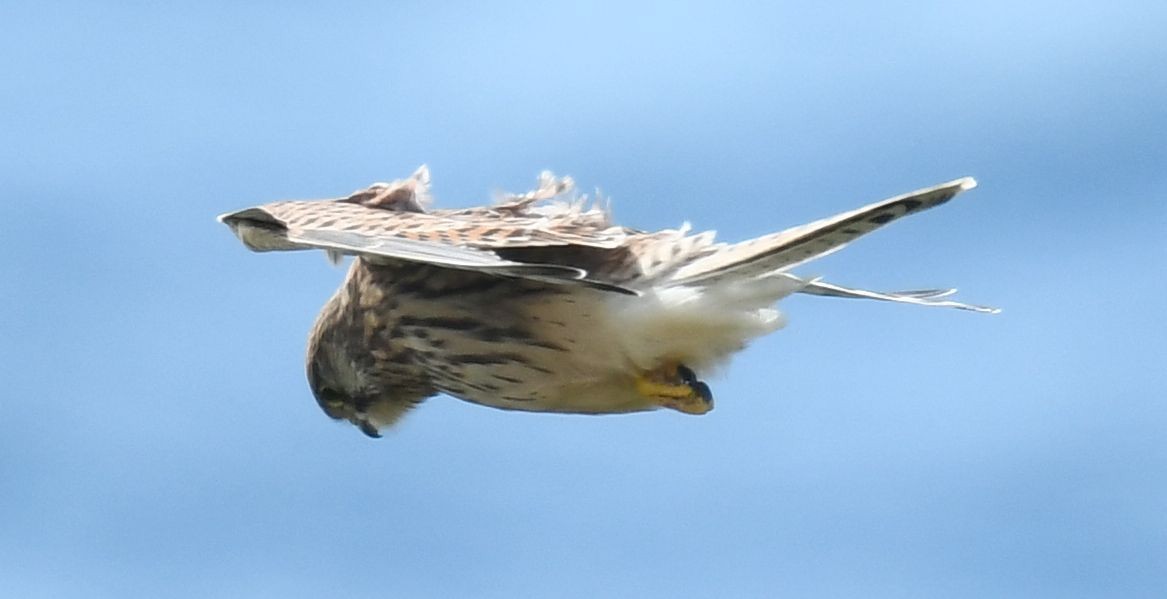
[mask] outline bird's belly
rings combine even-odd
[[[525,411],[596,414],[640,411],[654,408],[648,400],[635,392],[636,368],[615,349],[593,338],[595,330],[585,335],[564,336],[551,334],[525,343],[485,342],[472,336],[448,340],[444,347],[461,348],[432,354],[430,367],[431,379],[439,390],[463,400],[502,409]]]
[[[426,298],[424,302],[402,301],[402,311],[418,313],[406,322],[426,325],[424,330],[403,330],[402,335],[413,347],[415,357],[437,389],[465,401],[508,410],[572,413],[618,413],[653,409],[653,404],[635,392],[636,366],[621,349],[607,293],[593,290],[552,288],[470,305],[461,297]]]
[[[457,388],[451,390],[443,389],[447,394],[472,403],[501,409],[518,411],[587,414],[603,414],[624,413],[650,410],[659,407],[635,392],[633,381],[618,380],[583,383],[550,379],[533,381],[526,385],[503,386],[497,391]]]

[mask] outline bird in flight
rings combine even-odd
[[[605,208],[574,193],[572,180],[544,172],[535,191],[503,197],[490,206],[444,210],[430,209],[429,172],[424,165],[406,179],[371,186],[338,199],[275,202],[219,216],[251,251],[324,250],[333,261],[355,255],[344,282],[322,309],[309,335],[306,369],[310,388],[323,411],[334,420],[347,420],[373,438],[427,398],[442,392],[469,402],[508,410],[596,414],[623,413],[668,408],[688,414],[705,414],[713,408],[712,392],[697,376],[725,362],[752,339],[779,329],[785,320],[774,304],[792,293],[877,300],[993,313],[996,309],[951,301],[951,288],[876,293],[792,274],[793,267],[827,254],[896,219],[944,204],[976,183],[966,177],[740,243],[716,243],[713,232],[693,233],[687,224],[678,229],[646,232],[614,224]]]

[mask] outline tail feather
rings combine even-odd
[[[813,295],[857,299],[868,299],[937,307],[947,307],[977,312],[994,314],[1000,312],[999,308],[969,304],[942,299],[955,293],[956,289],[939,289],[881,292],[852,288],[829,283],[818,279],[803,282],[806,283],[797,292]],[[804,279],[783,272],[780,276],[799,281]]]
[[[726,246],[677,270],[672,277],[674,283],[688,284],[726,277],[739,278],[761,276],[790,268],[840,249],[853,240],[904,216],[944,204],[961,192],[976,187],[975,179],[966,177],[943,184],[902,195],[824,219],[733,245]]]
[[[899,290],[891,293],[895,295],[914,297],[922,299],[934,299],[951,296],[957,292],[957,288],[949,288],[947,289],[904,290]]]

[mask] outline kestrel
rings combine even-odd
[[[845,287],[791,274],[791,268],[839,249],[851,241],[901,217],[944,204],[976,183],[966,177],[734,245],[714,241],[714,232],[692,233],[689,226],[649,233],[612,223],[607,210],[574,193],[572,180],[543,173],[534,192],[505,196],[491,206],[449,210],[430,210],[429,171],[423,166],[407,179],[376,184],[339,199],[275,202],[218,217],[253,251],[321,249],[335,262],[345,255],[356,256],[341,287],[324,306],[311,331],[307,351],[307,379],[317,401],[329,418],[347,420],[373,438],[417,404],[440,392],[470,402],[508,410],[596,414],[635,412],[665,407],[689,414],[706,414],[714,405],[709,387],[696,376],[722,364],[754,338],[774,331],[785,324],[775,302],[793,293],[878,300],[994,313],[995,309],[945,300],[954,290],[877,292]]]

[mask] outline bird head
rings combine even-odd
[[[366,347],[351,343],[362,338],[362,334],[336,317],[336,297],[322,312],[309,338],[306,369],[309,386],[319,406],[331,419],[348,421],[369,437],[376,438],[381,436],[379,431],[392,425],[411,408],[436,392],[427,385],[413,384],[378,366]]]
[[[310,349],[307,367],[307,376],[310,388],[318,404],[326,415],[335,420],[346,420],[356,426],[369,437],[378,438],[381,423],[373,415],[373,407],[377,404],[375,391],[363,383],[365,378],[351,362],[337,357],[334,353],[318,345]]]

